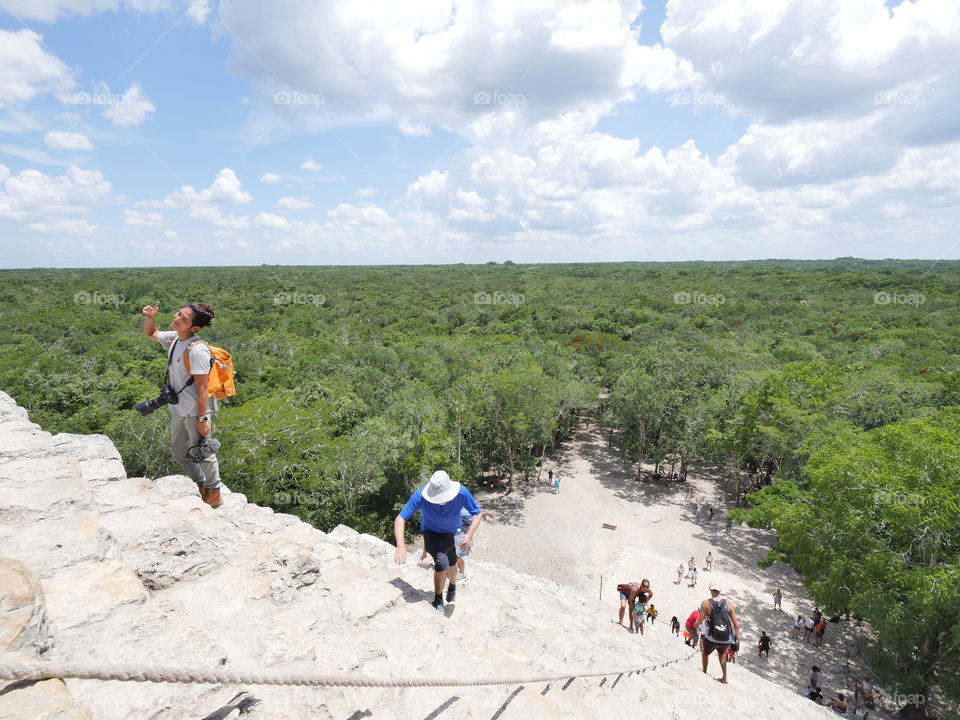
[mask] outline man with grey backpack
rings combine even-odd
[[[711,598],[705,599],[701,604],[697,625],[706,624],[701,643],[702,671],[706,674],[710,655],[717,651],[722,672],[721,682],[727,684],[726,655],[728,647],[733,646],[735,652],[739,650],[740,625],[733,605],[725,599],[719,599],[721,588],[714,581],[710,585]]]

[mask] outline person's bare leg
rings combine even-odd
[[[463,558],[458,557],[457,562],[457,568],[461,574],[465,577],[465,566]]]
[[[623,627],[623,619],[626,605],[625,601],[621,600],[619,612],[619,624]]]
[[[709,658],[709,654],[701,647],[702,665],[702,672],[707,674],[707,670]]]
[[[446,573],[449,581],[449,585],[456,585],[457,577],[457,567],[455,563]],[[441,579],[441,590],[443,587],[443,583]]]
[[[722,672],[722,677],[720,680],[721,683],[727,683],[727,668],[726,653],[722,651],[719,655],[719,660]]]
[[[436,595],[442,594],[444,585],[444,578],[447,573],[444,571],[435,572],[434,577],[434,590]]]

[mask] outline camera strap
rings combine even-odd
[[[178,337],[172,344],[168,354],[164,385],[172,387],[170,384],[170,368],[176,347],[179,341]],[[178,395],[194,383],[195,379],[192,375],[180,390],[174,390],[175,394]],[[190,346],[188,346],[183,352],[189,352]]]

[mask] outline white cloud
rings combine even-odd
[[[874,113],[876,93],[893,90],[905,83],[937,83],[942,102],[955,104],[960,86],[957,70],[960,60],[951,52],[960,29],[960,5],[927,0],[904,2],[890,11],[881,0],[847,0],[842,3],[800,0],[716,0],[707,7],[699,0],[671,0],[661,33],[667,46],[689,61],[707,89],[722,95],[731,106],[759,121],[777,123],[806,118],[847,117]]]
[[[44,137],[44,144],[53,149],[58,150],[78,151],[83,150],[89,150],[93,147],[88,137],[80,133],[76,133],[63,131],[49,131]]]
[[[72,234],[87,235],[92,234],[99,228],[85,220],[76,219],[66,219],[47,222],[34,222],[29,224],[28,228],[32,231],[44,234]]]
[[[167,219],[159,212],[140,211],[129,209],[123,210],[124,220],[125,227],[155,227],[164,225]]]
[[[209,0],[193,0],[187,10],[187,14],[195,24],[201,25],[205,24],[207,20],[212,13],[212,9]]]
[[[74,86],[71,72],[61,60],[47,51],[43,46],[42,36],[31,30],[11,31],[0,29],[0,107],[12,104],[28,102],[39,94],[46,92],[64,93]]]
[[[666,48],[641,46],[636,20],[642,4],[635,1],[601,0],[543,0],[534,4],[507,0],[423,3],[380,2],[363,8],[346,0],[326,3],[292,0],[281,14],[257,0],[233,0],[220,4],[220,16],[235,34],[230,63],[232,70],[251,77],[259,95],[277,110],[307,122],[333,114],[347,118],[385,117],[406,118],[411,128],[422,122],[457,128],[480,116],[515,108],[528,118],[540,119],[590,103],[608,106],[633,96],[634,88],[680,88],[694,76],[691,67]],[[323,104],[272,104],[277,92],[324,96]]]
[[[290,222],[287,218],[274,214],[261,212],[253,219],[253,224],[259,227],[275,229],[287,229],[292,226]]]
[[[236,204],[249,204],[254,197],[242,189],[242,184],[234,171],[228,167],[220,170],[211,186],[199,192],[190,186],[185,186],[166,197],[161,206],[166,207],[184,207],[198,205]]]
[[[320,163],[314,160],[312,156],[311,156],[301,163],[300,168],[313,171],[319,171],[323,170],[324,166]]]
[[[261,176],[260,181],[262,183],[269,184],[273,184],[277,183],[281,181],[281,176],[278,174],[267,172]]]
[[[104,202],[110,197],[111,185],[98,170],[85,170],[71,166],[64,174],[58,177],[51,177],[33,169],[24,170],[13,176],[5,169],[4,189],[0,194],[0,219],[9,219],[27,221],[49,222],[50,216],[86,213],[91,208]]]
[[[413,136],[427,136],[431,135],[431,130],[425,123],[412,121],[408,118],[402,118],[398,124],[398,128],[402,134]]]
[[[144,122],[148,115],[157,109],[143,93],[139,83],[133,83],[123,94],[110,101],[104,103],[103,116],[110,120],[115,126],[136,126]],[[109,98],[113,98],[108,88],[104,94]]]
[[[284,197],[278,200],[277,204],[277,208],[281,210],[294,211],[305,209],[313,207],[313,204],[308,197],[294,197]]]
[[[752,185],[762,187],[808,183],[828,183],[841,178],[887,171],[895,164],[900,150],[894,142],[878,143],[879,127],[878,117],[865,119],[845,120],[804,120],[777,126],[759,123],[750,126],[745,134],[720,157],[719,165],[732,171]]]
[[[46,22],[52,22],[62,17],[73,15],[82,16],[124,8],[144,12],[152,12],[171,9],[174,4],[172,0],[4,0],[4,7],[7,12],[19,18],[40,20]]]
[[[250,219],[246,216],[224,215],[219,206],[227,204],[249,204],[254,199],[251,194],[243,190],[240,180],[232,169],[226,168],[220,171],[211,186],[199,192],[190,186],[184,186],[179,190],[170,194],[161,201],[150,201],[139,203],[142,207],[153,208],[178,208],[183,210],[193,219],[225,228],[236,229],[244,229],[250,227]]]
[[[369,186],[367,187],[361,188],[355,191],[355,195],[360,198],[367,198],[375,196],[377,192],[376,188]]]

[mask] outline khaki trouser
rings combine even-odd
[[[196,428],[198,416],[182,416],[171,413],[171,450],[173,458],[180,464],[185,475],[189,477],[197,484],[212,489],[220,486],[218,458],[214,455],[198,463],[187,457],[187,450],[198,443],[201,437]]]

